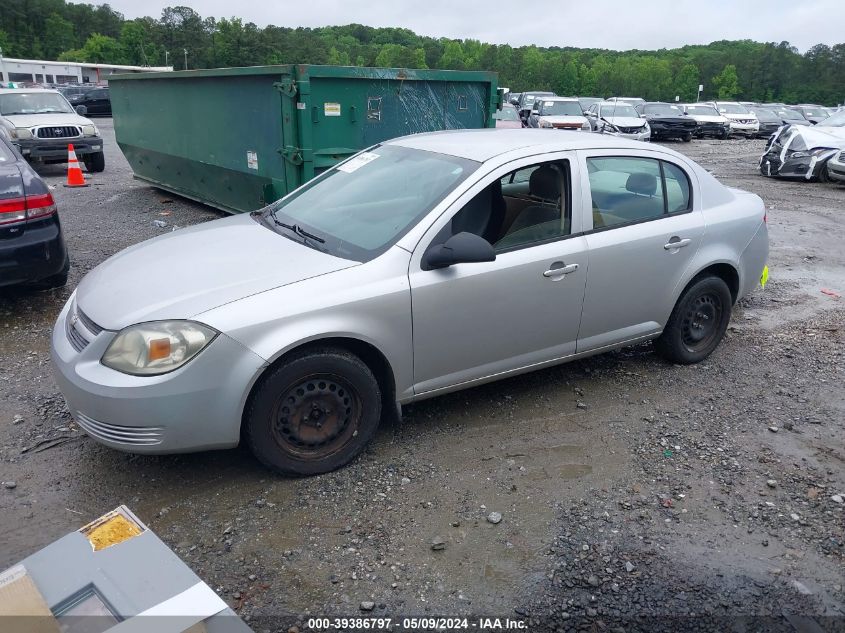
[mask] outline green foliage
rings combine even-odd
[[[722,41],[658,51],[621,51],[551,47],[494,45],[471,39],[461,40],[420,36],[404,28],[375,28],[357,24],[316,28],[293,28],[271,25],[261,28],[237,18],[204,18],[187,5],[166,7],[159,18],[146,17],[127,21],[107,4],[97,6],[60,0],[3,0],[0,15],[0,46],[8,57],[72,59],[143,65],[164,65],[165,59],[179,71],[184,67],[195,68],[291,63],[481,70],[497,71],[500,84],[515,90],[550,90],[563,95],[600,96],[631,96],[672,101],[676,95],[685,101],[696,99],[698,83],[706,84],[701,98],[732,98],[837,103],[845,97],[845,44],[815,46],[802,55],[787,42]]]
[[[721,72],[712,79],[713,85],[717,92],[717,98],[724,100],[733,100],[741,93],[739,85],[736,66],[732,64],[727,64]]]

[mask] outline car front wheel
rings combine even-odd
[[[104,152],[98,152],[83,156],[83,161],[88,172],[97,173],[104,171],[105,167]]]
[[[729,323],[732,304],[732,298],[728,286],[721,278],[714,276],[706,276],[700,278],[690,285],[679,299],[661,335],[655,342],[656,351],[669,361],[681,364],[693,364],[703,361],[713,352],[722,339]]]
[[[358,357],[341,349],[321,348],[297,354],[277,367],[260,382],[250,400],[244,421],[244,434],[246,442],[258,460],[268,467],[283,474],[312,475],[328,472],[345,465],[362,451],[374,435],[381,416],[381,391],[372,371]]]

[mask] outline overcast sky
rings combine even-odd
[[[263,27],[267,25],[310,27],[359,23],[371,26],[406,27],[422,35],[465,39],[470,38],[497,44],[610,48],[618,50],[672,48],[688,44],[703,44],[722,39],[752,39],[758,41],[788,41],[803,52],[816,43],[836,44],[845,41],[845,0],[445,0],[254,0],[248,3],[229,0],[111,0],[109,4],[128,18],[150,15],[158,19],[164,6],[188,5],[204,17],[238,17]]]

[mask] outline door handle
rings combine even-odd
[[[575,272],[579,268],[577,263],[567,265],[557,268],[553,268],[546,270],[543,274],[544,277],[549,278],[553,277],[564,276],[567,274]]]
[[[669,250],[678,249],[688,245],[693,241],[689,238],[685,238],[681,239],[676,237],[672,237],[668,243],[664,244],[664,249]]]

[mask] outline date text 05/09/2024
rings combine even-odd
[[[410,617],[398,618],[376,617],[344,617],[334,618],[326,617],[320,618],[308,618],[306,623],[308,629],[321,631],[332,630],[365,630],[382,631],[398,629],[403,630],[481,630],[527,630],[527,621],[508,618],[484,617],[473,618],[459,617]]]

